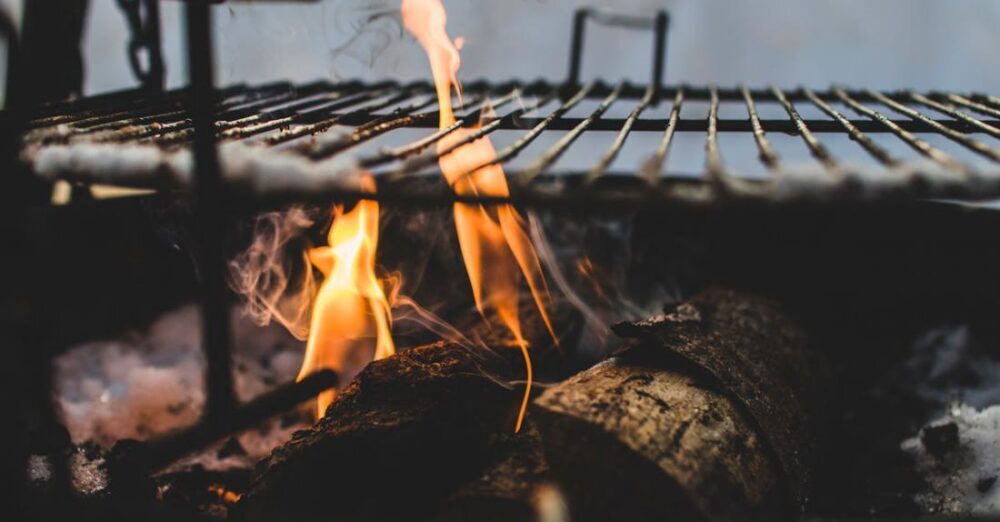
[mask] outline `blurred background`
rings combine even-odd
[[[1000,92],[996,37],[1000,21],[1000,0],[883,0],[591,0],[444,0],[450,16],[449,28],[453,36],[464,36],[462,79],[561,78],[566,74],[572,11],[579,5],[599,5],[632,12],[666,7],[672,15],[667,72],[668,82],[797,86],[824,86],[834,82],[876,88],[950,89],[960,91]],[[258,82],[279,79],[303,81],[319,78],[422,78],[427,74],[423,51],[398,25],[398,0],[323,0],[307,4],[231,3],[216,7],[219,83]],[[86,94],[92,94],[136,85],[124,55],[128,32],[116,0],[92,0],[84,38]],[[645,80],[651,43],[649,34],[591,27],[583,76],[597,75],[592,65],[602,63],[601,76],[608,80],[623,77]],[[183,1],[163,1],[164,50],[169,87],[185,84],[182,42]],[[2,0],[1,4],[19,14],[23,0]]]

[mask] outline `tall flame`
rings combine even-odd
[[[318,291],[313,306],[311,326],[304,361],[298,377],[302,379],[316,370],[327,368],[337,372],[344,383],[373,358],[377,360],[392,355],[395,351],[391,333],[391,309],[383,287],[375,272],[375,263],[379,232],[379,205],[376,201],[362,200],[347,213],[341,205],[333,209],[334,218],[328,236],[328,246],[315,248],[309,251],[309,260],[325,277]],[[322,417],[335,395],[333,390],[321,394],[317,400],[317,418]],[[374,191],[374,180],[367,174],[362,180],[362,190]]]
[[[548,291],[539,259],[525,230],[524,220],[510,204],[487,207],[483,205],[457,203],[453,210],[458,238],[478,311],[489,321],[497,319],[510,331],[525,360],[527,381],[515,429],[520,430],[530,394],[533,378],[531,360],[520,324],[518,306],[521,274],[525,278],[539,313],[551,335],[556,340],[546,308]],[[447,17],[445,9],[440,0],[401,0],[404,24],[426,50],[434,79],[440,110],[440,128],[451,127],[456,121],[452,104],[452,88],[461,96],[461,87],[456,77],[461,63],[458,48],[446,32]],[[495,160],[495,148],[487,136],[459,148],[439,160],[442,173],[457,194],[505,197],[510,194],[501,165],[480,166]],[[466,139],[476,129],[460,128],[448,134],[438,142],[438,150],[443,151]]]

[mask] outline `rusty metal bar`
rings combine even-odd
[[[656,87],[650,86],[638,105],[631,111],[624,124],[609,148],[585,177],[584,183],[590,185],[600,177],[617,157],[624,145],[636,122],[641,115],[653,102],[656,98],[657,91]]]
[[[782,105],[789,116],[794,122],[799,134],[803,139],[813,156],[832,174],[839,168],[837,161],[835,160],[825,147],[813,134],[806,123],[799,114],[792,103],[788,99],[782,90],[772,86],[771,90],[778,102]]]
[[[761,125],[755,103],[749,89],[743,86],[742,90],[747,111],[753,128],[753,133],[755,141],[758,147],[760,160],[767,166],[772,173],[777,173],[780,169],[780,161],[779,157],[766,138],[766,134]]]
[[[459,128],[466,125],[473,119],[479,119],[487,105],[485,102],[476,109],[462,117],[457,119],[455,123],[446,128],[441,129],[433,134],[424,138],[400,147],[384,150],[375,155],[359,160],[360,165],[365,168],[370,168],[390,162],[399,160],[417,153],[436,143]],[[494,108],[505,106],[520,96],[520,92],[515,90],[493,104]],[[429,114],[437,116],[439,112],[435,111]]]
[[[817,107],[839,123],[848,134],[852,140],[856,142],[878,161],[886,167],[892,167],[898,164],[898,160],[893,157],[888,151],[876,143],[868,136],[861,131],[855,124],[808,88],[801,88],[804,95]]]
[[[582,121],[573,129],[559,140],[550,148],[518,178],[518,184],[527,185],[545,171],[560,158],[565,151],[597,120],[602,116],[613,103],[619,99],[624,84],[619,84],[619,87],[612,91],[587,118]]]
[[[1000,128],[994,127],[986,124],[980,120],[960,111],[956,110],[955,107],[944,104],[931,99],[921,94],[910,91],[905,91],[904,94],[914,101],[942,113],[963,121],[996,138],[1000,138]]]
[[[510,146],[498,152],[494,158],[479,165],[462,175],[467,176],[487,166],[503,163],[516,156],[522,151],[555,121],[560,118],[567,112],[573,108],[589,94],[596,84],[592,82],[582,88],[572,97],[534,126],[529,131]]]
[[[843,88],[836,87],[832,90],[838,97],[842,101],[857,113],[867,116],[883,125],[904,142],[919,153],[932,160],[949,170],[953,170],[967,176],[971,175],[970,170],[962,163],[943,151],[920,139],[910,132],[904,129],[884,115],[865,106],[846,92]]]
[[[987,106],[972,100],[967,97],[952,93],[947,93],[933,92],[931,95],[936,98],[944,99],[949,102],[969,108],[981,114],[987,115],[996,118],[1000,118],[1000,109]]]
[[[653,156],[644,162],[642,169],[642,177],[651,185],[657,184],[661,178],[661,173],[669,152],[673,137],[676,131],[680,113],[684,98],[684,88],[678,88],[675,94],[670,115],[664,131],[663,136]]]
[[[511,122],[522,115],[538,109],[548,103],[554,98],[556,93],[552,92],[529,105],[522,106],[507,114],[484,125],[475,131],[467,134],[466,136],[444,148],[427,155],[401,165],[399,169],[388,175],[390,180],[401,178],[410,172],[416,172],[435,164],[442,158],[465,146],[486,136],[501,127],[504,122]]]
[[[718,187],[725,187],[728,183],[727,178],[729,177],[725,170],[718,144],[717,132],[719,99],[717,88],[714,85],[709,87],[710,104],[707,122],[707,132],[705,148],[706,152],[706,165],[705,176],[708,181]]]
[[[867,94],[892,110],[929,125],[941,134],[975,152],[995,162],[1000,163],[1000,151],[989,146],[982,142],[955,131],[938,123],[934,120],[916,110],[901,103],[879,92],[868,90]]]

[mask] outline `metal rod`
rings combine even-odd
[[[297,127],[285,129],[274,135],[269,136],[266,141],[268,145],[273,146],[307,136],[323,132],[331,128],[346,117],[366,115],[370,117],[375,112],[400,103],[419,95],[421,91],[416,86],[411,86],[378,102],[347,114],[341,114],[334,110],[332,114],[318,122],[302,124]]]
[[[531,166],[518,178],[518,184],[527,185],[546,170],[559,159],[562,155],[595,121],[599,119],[620,96],[623,84],[620,85],[602,101],[593,113],[560,139],[550,148]]]
[[[970,137],[939,124],[932,119],[912,108],[898,102],[879,92],[868,90],[867,94],[889,108],[931,126],[941,134],[975,152],[995,162],[1000,163],[1000,151]]]
[[[906,90],[905,95],[912,100],[940,112],[961,120],[994,137],[1000,138],[1000,128],[994,127],[986,124],[980,120],[960,111],[956,110],[953,106],[949,106],[931,99],[921,94]]]
[[[458,119],[450,126],[419,140],[400,147],[384,150],[377,154],[359,160],[360,165],[364,168],[369,168],[405,158],[424,150],[465,125],[473,119],[479,119],[488,106],[495,108],[504,106],[520,96],[519,91],[514,90],[493,104],[484,101],[478,108]],[[436,110],[432,115],[439,116]]]
[[[755,103],[749,89],[743,87],[743,91],[746,108],[753,127],[753,133],[759,152],[759,158],[773,173],[777,173],[780,169],[780,162],[779,157],[766,138],[766,134],[760,123]]]
[[[865,106],[851,96],[843,88],[834,87],[833,92],[847,105],[854,111],[880,123],[916,151],[947,169],[955,171],[967,176],[971,174],[968,168],[948,154],[920,139],[894,122],[884,115]]]
[[[771,90],[777,100],[783,107],[793,121],[800,135],[803,139],[811,153],[830,173],[834,173],[838,168],[838,164],[822,143],[813,135],[808,126],[798,113],[793,104],[789,101],[784,92],[776,87],[772,86]]]
[[[624,124],[609,148],[585,177],[584,184],[591,184],[602,175],[616,158],[620,152],[640,115],[649,107],[654,100],[656,95],[656,87],[650,86],[647,91],[647,94],[642,98],[637,106],[631,111]]]
[[[383,115],[358,126],[349,134],[328,142],[311,142],[301,144],[297,150],[302,154],[317,160],[329,157],[395,129],[412,125],[418,120],[429,119],[438,112],[427,112],[420,114],[412,114],[436,103],[436,97],[428,96],[424,101],[394,110],[391,114]],[[481,96],[472,102],[477,105],[481,100]],[[351,115],[346,115],[343,119],[349,119]]]
[[[500,127],[503,123],[512,121],[524,114],[535,110],[547,104],[554,98],[556,93],[552,92],[548,95],[538,99],[533,103],[518,108],[468,134],[459,140],[430,154],[420,157],[401,165],[399,169],[387,175],[390,180],[401,178],[411,172],[418,172],[439,162],[442,157],[446,156],[463,147],[488,135]]]
[[[225,231],[224,190],[215,138],[215,95],[211,6],[205,2],[186,2],[185,7],[188,65],[190,82],[189,101],[194,131],[192,147],[196,170],[195,181],[195,223],[199,244],[201,288],[201,319],[202,341],[207,363],[206,380],[207,397],[203,420],[207,424],[224,422],[232,414],[235,403],[231,362],[231,340],[226,281],[226,266],[222,243]]]
[[[587,96],[596,83],[592,82],[582,88],[573,96],[546,117],[536,124],[530,130],[511,145],[497,153],[494,158],[479,165],[462,175],[467,176],[487,166],[504,163],[517,155],[532,142],[556,120],[574,107]]]
[[[942,98],[952,103],[964,106],[980,113],[986,115],[996,118],[1000,118],[1000,109],[993,108],[974,101],[966,97],[952,93],[938,93],[936,92],[931,95],[938,98]]]
[[[718,187],[723,187],[727,185],[727,181],[728,175],[725,170],[722,160],[718,145],[717,130],[719,99],[717,90],[715,86],[709,86],[710,100],[709,112],[707,120],[707,134],[705,147],[706,153],[706,168],[705,175],[707,180],[714,185]]]
[[[249,429],[270,418],[281,414],[329,389],[337,387],[339,382],[336,374],[329,370],[320,370],[296,382],[281,386],[233,409],[227,416],[224,422],[203,422],[186,429],[135,447],[135,452],[124,456],[129,461],[126,465],[137,467],[148,472],[153,472],[163,468],[183,457],[229,435]]]
[[[661,140],[658,145],[656,152],[643,164],[642,171],[642,177],[651,185],[657,184],[661,178],[661,173],[669,152],[673,137],[676,131],[680,113],[684,98],[684,92],[683,88],[678,88],[673,101],[671,112]]]
[[[802,88],[803,93],[811,102],[841,125],[853,141],[857,142],[861,146],[878,161],[885,166],[890,167],[896,166],[899,162],[888,151],[876,143],[868,136],[859,130],[855,124],[808,88]]]

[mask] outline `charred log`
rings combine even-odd
[[[535,402],[535,415],[552,473],[567,495],[574,520],[757,519],[792,513],[804,502],[811,481],[810,472],[815,452],[814,416],[825,373],[807,346],[805,336],[773,303],[750,296],[719,290],[704,292],[667,315],[642,322],[617,325],[617,333],[638,339],[635,346],[543,393]]]
[[[457,345],[443,342],[407,351],[369,365],[329,408],[325,417],[309,430],[300,432],[259,466],[255,479],[237,507],[236,517],[249,521],[284,520],[297,517],[348,520],[425,520],[434,517],[448,497],[465,485],[481,478],[485,469],[496,463],[498,434],[510,431],[516,414],[520,390],[504,386],[512,366],[500,356],[476,353]]]

